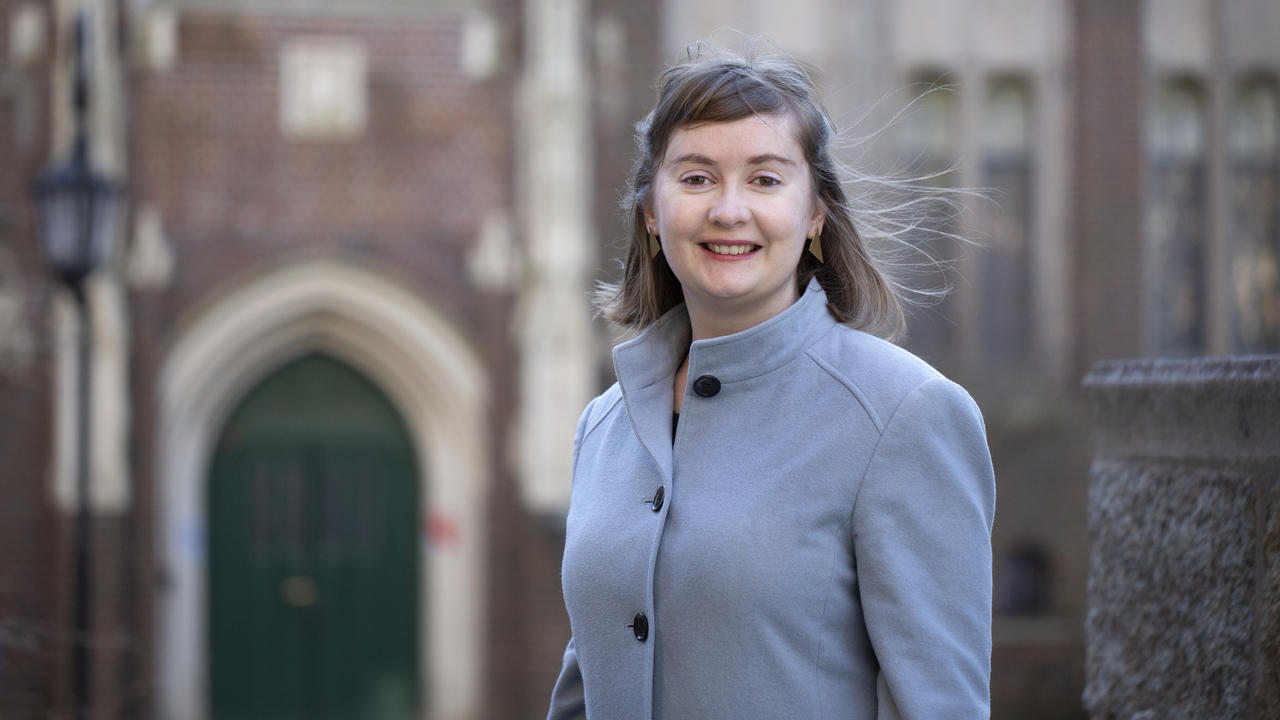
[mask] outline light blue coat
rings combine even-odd
[[[618,381],[583,412],[574,441],[575,466],[563,564],[563,591],[573,632],[551,700],[550,719],[775,720],[975,719],[988,717],[991,632],[991,532],[995,498],[994,479],[981,416],[966,392],[904,349],[833,321],[815,282],[784,313],[741,333],[692,343],[683,306],[671,311],[643,335],[613,350]],[[688,347],[689,379],[673,447],[671,381]]]

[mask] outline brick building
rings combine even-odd
[[[388,3],[86,3],[94,84],[88,126],[97,169],[127,182],[129,211],[114,262],[90,283],[94,348],[92,535],[91,702],[95,717],[201,717],[260,709],[284,714],[289,703],[393,714],[413,706],[429,717],[512,717],[544,701],[567,630],[558,592],[559,533],[536,512],[536,470],[506,449],[519,443],[520,377],[556,380],[557,368],[534,369],[538,355],[511,326],[521,306],[553,310],[566,304],[548,285],[584,286],[591,195],[539,218],[552,230],[578,234],[569,258],[522,241],[521,203],[538,202],[519,178],[547,174],[547,158],[518,145],[517,117],[545,135],[591,124],[586,88],[574,86],[579,111],[566,119],[536,104],[556,90],[557,47],[577,48],[584,26],[549,27],[545,4]],[[64,294],[41,275],[29,186],[42,167],[67,147],[67,30],[75,4],[5,2],[4,183],[6,328],[3,414],[6,462],[3,583],[0,587],[0,705],[6,718],[70,714],[73,509],[71,323]],[[597,380],[582,372],[560,383],[568,407],[584,404]],[[263,636],[254,668],[224,661],[243,641]],[[573,427],[544,416],[551,448],[565,445]],[[275,610],[241,602],[248,586],[265,588]],[[552,138],[535,150],[588,157],[582,144],[566,149]],[[585,306],[568,353],[591,338]],[[324,698],[305,689],[347,686]],[[526,45],[526,23],[544,46]],[[234,478],[208,486],[208,472]],[[579,51],[567,58],[585,76]]]
[[[0,182],[0,230],[4,238],[0,246],[0,336],[4,345],[0,389],[4,409],[0,416],[0,455],[5,461],[0,508],[0,546],[6,547],[0,579],[0,627],[3,638],[3,689],[6,714],[13,707],[33,711],[48,705],[56,625],[54,597],[59,567],[53,560],[53,550],[64,520],[49,502],[45,469],[54,444],[50,432],[53,412],[46,332],[53,297],[41,273],[35,243],[35,208],[30,199],[29,185],[45,163],[49,139],[48,116],[51,77],[41,59],[41,43],[46,41],[39,13],[21,20],[35,39],[23,46],[7,33],[0,37],[6,62],[0,74],[0,161],[4,168]],[[11,17],[12,8],[6,2],[3,15]]]
[[[1265,0],[1144,2],[967,0],[633,3],[616,0],[368,0],[176,0],[172,2],[85,0],[92,17],[95,95],[90,124],[98,168],[127,182],[129,209],[111,267],[94,278],[92,704],[101,717],[199,718],[245,710],[234,702],[317,702],[299,687],[341,676],[353,690],[322,701],[389,717],[416,705],[425,718],[539,717],[568,634],[557,578],[570,431],[583,402],[610,381],[607,329],[591,324],[584,293],[618,254],[616,196],[629,161],[631,125],[648,106],[655,71],[691,40],[728,24],[772,39],[820,66],[832,116],[853,135],[889,128],[849,160],[883,168],[911,158],[925,172],[955,166],[954,185],[993,188],[997,203],[972,202],[951,229],[987,246],[956,254],[956,291],[942,306],[913,315],[909,345],[970,388],[985,410],[997,471],[995,717],[1080,717],[1088,429],[1075,384],[1093,359],[1117,355],[1260,352],[1280,350],[1276,207],[1280,9]],[[0,717],[61,717],[71,713],[74,325],[67,297],[42,272],[30,183],[69,143],[66,31],[76,2],[0,0],[0,343]],[[271,635],[261,669],[228,665],[236,641]],[[348,478],[377,478],[378,498],[352,492]],[[252,586],[277,609],[243,602]],[[396,649],[355,651],[364,636]],[[353,575],[347,561],[388,558]],[[900,88],[916,100],[896,121]]]

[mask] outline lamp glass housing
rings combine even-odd
[[[88,163],[85,148],[78,142],[75,151],[69,161],[47,171],[38,181],[37,190],[41,216],[40,245],[42,256],[53,272],[69,283],[76,283],[99,267],[109,255],[115,234],[119,199],[118,189],[109,181],[93,172]]]

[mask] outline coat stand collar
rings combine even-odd
[[[698,377],[709,376],[716,378],[721,387],[768,373],[791,361],[837,324],[827,309],[826,295],[816,280],[811,280],[797,301],[776,316],[739,333],[691,342],[691,329],[686,306],[682,304],[673,308],[637,337],[614,347],[613,354],[615,372],[634,431],[669,480],[672,466],[672,385],[674,376],[686,353],[690,356],[686,395]]]

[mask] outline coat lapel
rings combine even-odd
[[[659,467],[665,479],[669,481],[672,474],[672,385],[675,373],[689,348],[691,333],[687,313],[682,303],[670,311],[640,336],[615,347],[613,353],[615,370],[634,432]]]

